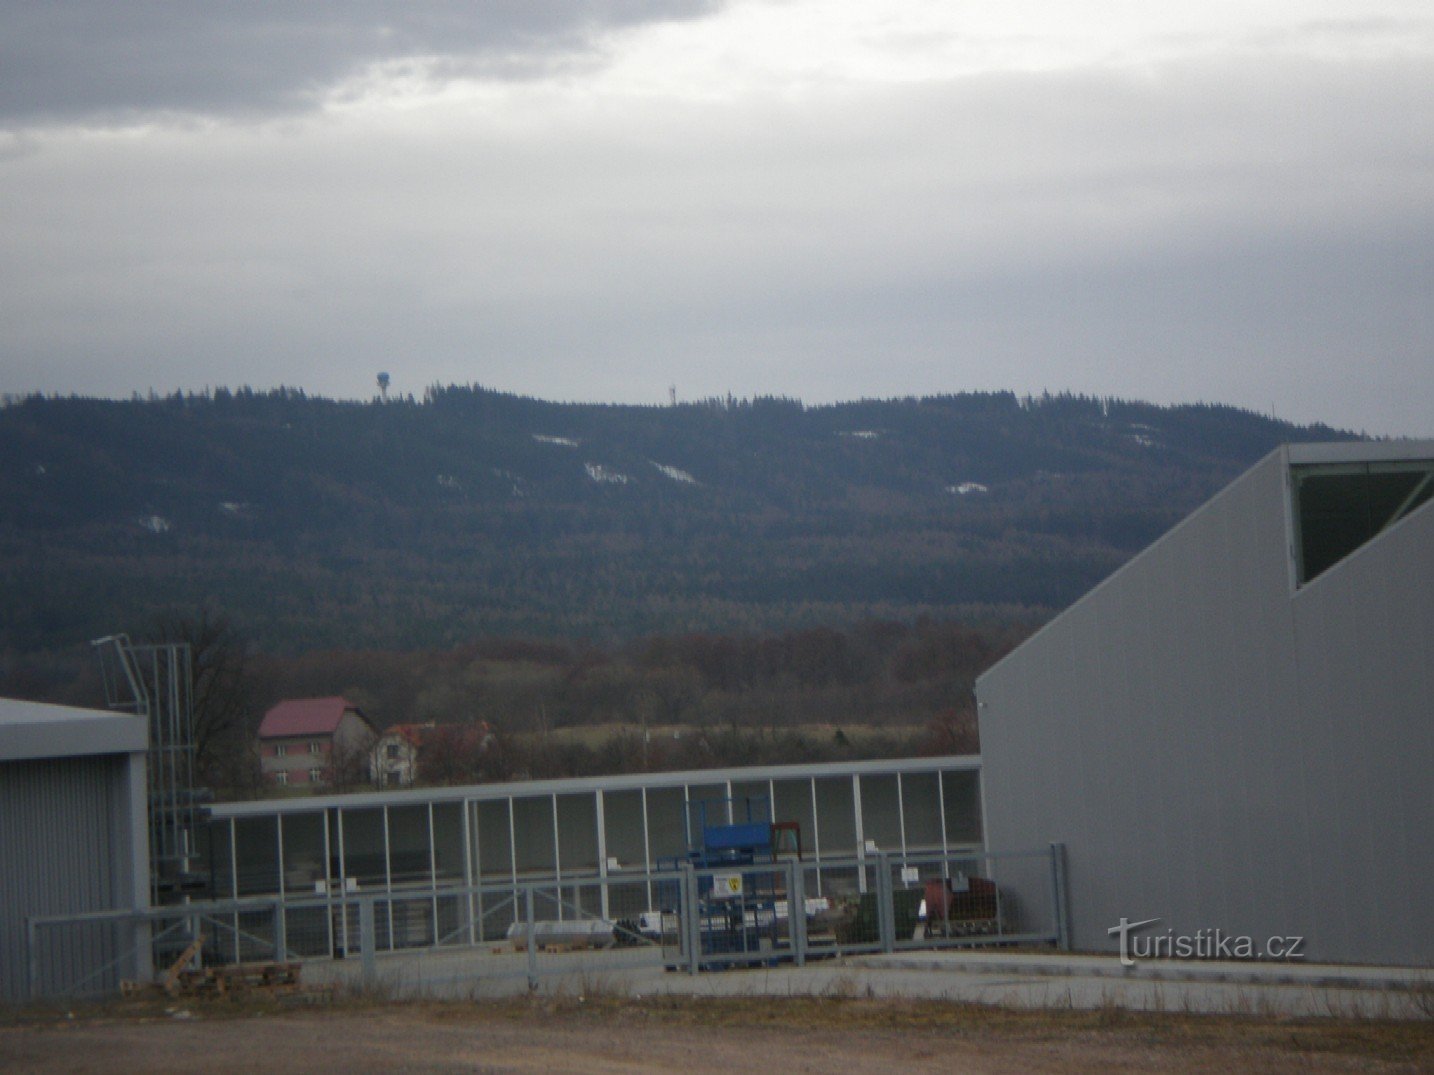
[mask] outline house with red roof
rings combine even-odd
[[[266,712],[258,732],[260,757],[264,781],[277,786],[329,787],[336,783],[370,778],[370,753],[377,731],[358,707],[341,696],[323,698],[283,700]]]

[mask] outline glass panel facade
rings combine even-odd
[[[857,853],[854,798],[851,778],[847,776],[817,778],[815,782],[817,807],[816,831],[818,842],[816,852],[823,858],[853,857]]]
[[[519,879],[551,879],[561,864],[564,890],[579,891],[573,877],[595,877],[602,867],[597,790],[578,790],[488,800],[398,801],[385,807],[356,796],[353,807],[289,813],[276,804],[273,813],[220,817],[201,831],[199,861],[211,876],[216,897],[278,894],[301,898],[322,892],[324,879],[356,881],[359,892],[465,884],[510,885],[516,856]],[[901,774],[879,770],[861,775],[859,786],[850,774],[739,779],[729,785],[720,780],[677,786],[620,789],[602,792],[605,851],[617,871],[644,869],[649,851],[654,865],[686,857],[688,824],[723,825],[747,820],[746,801],[757,801],[757,819],[797,823],[804,856],[809,861],[854,858],[859,853],[854,784],[860,787],[862,837],[883,851],[917,853],[940,850],[943,821],[949,848],[980,847],[979,774],[973,771],[938,772],[924,768]],[[426,922],[425,929],[437,928],[432,911],[415,906],[402,914]],[[230,827],[237,833],[231,858]],[[498,896],[482,900],[496,909]],[[586,907],[591,894],[584,891],[580,902]],[[396,931],[401,922],[386,915]]]
[[[281,818],[283,834],[284,862],[283,862],[285,892],[296,896],[322,894],[325,879],[324,860],[324,815],[319,813],[289,815]]]
[[[356,880],[361,890],[374,888],[383,889],[387,884],[387,877],[383,823],[383,812],[381,808],[340,810],[342,827],[343,877]],[[340,846],[335,842],[333,851],[338,852]]]
[[[940,851],[942,847],[941,806],[937,773],[904,773],[900,779],[907,852]]]
[[[981,847],[982,840],[979,787],[979,775],[974,772],[944,772],[942,776],[944,810],[946,823],[948,848],[967,846]]]
[[[463,803],[434,803],[432,809],[432,821],[437,882],[441,885],[461,884],[465,881],[463,847]]]
[[[533,875],[552,876],[556,871],[556,853],[553,824],[553,798],[547,795],[532,797],[513,799],[514,833],[518,873],[520,878]]]
[[[556,800],[558,820],[559,859],[562,872],[566,875],[574,873],[592,874],[598,871],[598,853],[596,796],[593,792],[559,795]]]
[[[863,775],[860,780],[862,811],[863,836],[868,846],[874,843],[877,851],[900,852],[903,848],[897,782],[895,774],[885,775]]]
[[[752,802],[754,811],[759,810],[769,819],[773,819],[771,798],[770,781],[734,781],[731,786],[731,793],[733,801],[734,820],[740,822],[746,819],[742,815],[745,803]]]
[[[279,893],[278,839],[277,817],[237,818],[235,830],[235,845],[237,861],[237,895],[244,896]]]
[[[812,807],[812,792],[810,779],[774,781],[773,820],[777,822],[796,822],[800,827],[801,846],[804,858],[811,857],[814,852],[814,817]]]
[[[216,898],[227,898],[233,895],[234,874],[231,862],[231,821],[226,819],[203,826],[203,836],[201,848],[211,879],[211,889]]]
[[[620,868],[639,868],[643,866],[645,854],[642,809],[642,794],[640,790],[604,793],[604,812],[606,848],[608,856],[617,860]]]
[[[391,882],[395,887],[431,886],[429,831],[427,804],[419,803],[388,807],[388,815]]]
[[[647,793],[649,833],[651,844],[651,852],[655,860],[686,856],[687,849],[684,821],[684,808],[683,789],[678,787],[648,789]]]
[[[685,829],[685,837],[691,839],[693,847],[700,845],[699,827],[705,822],[708,826],[729,824],[728,788],[725,783],[712,784],[692,784],[687,786],[688,812],[688,825]]]
[[[509,808],[509,801],[505,800],[479,801],[475,804],[477,817],[476,840],[478,847],[477,859],[480,883],[511,880],[513,871]]]

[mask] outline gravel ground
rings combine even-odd
[[[753,1069],[830,1074],[881,1070],[908,1072],[1242,1072],[1427,1072],[1434,1069],[1434,1023],[1213,1017],[1122,1012],[1015,1012],[938,1002],[819,998],[568,998],[475,1003],[333,1000],[296,1006],[267,1002],[131,1002],[72,1012],[28,1011],[0,1018],[0,1070],[7,1073],[224,1072],[734,1072]]]

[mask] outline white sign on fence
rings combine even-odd
[[[712,894],[713,898],[734,898],[742,895],[743,889],[743,883],[742,874],[738,872],[732,873],[714,873]]]

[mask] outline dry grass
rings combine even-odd
[[[677,1025],[822,1030],[909,1030],[1047,1040],[1115,1033],[1152,1044],[1224,1044],[1235,1040],[1250,1046],[1368,1055],[1393,1060],[1409,1060],[1421,1055],[1434,1060],[1434,1023],[1423,1021],[1276,1018],[1259,1016],[1137,1012],[1114,1007],[1091,1010],[1030,1010],[926,1000],[882,999],[832,994],[823,997],[737,998],[670,996],[636,999],[595,996],[522,999],[483,1005],[491,1014],[518,1019],[562,1015],[568,1018],[662,1020]],[[470,1008],[434,1005],[425,1013],[432,1018],[461,1018]]]
[[[640,723],[610,722],[554,728],[545,733],[530,731],[512,732],[509,736],[516,742],[529,747],[545,737],[552,744],[567,743],[596,748],[621,735],[641,736],[644,728]],[[817,742],[829,742],[839,730],[854,747],[870,740],[889,736],[893,733],[910,733],[917,727],[817,724],[781,725],[779,732],[796,734]],[[683,737],[701,734],[701,728],[691,724],[651,724],[646,731],[654,741],[674,741],[674,736]]]

